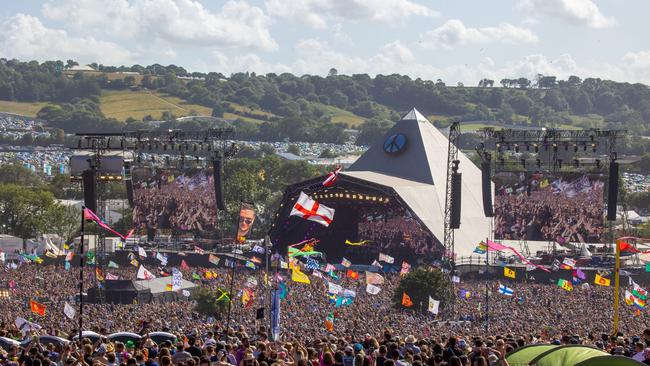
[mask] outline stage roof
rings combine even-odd
[[[440,241],[444,241],[444,214],[447,168],[448,139],[414,108],[392,127],[380,141],[376,141],[350,168],[341,174],[392,188],[434,236]],[[458,257],[471,255],[478,242],[490,236],[490,219],[484,217],[482,203],[481,172],[466,155],[459,151],[459,171],[462,175],[461,210],[461,227],[455,231],[455,251]],[[406,139],[402,151],[395,153],[386,153],[384,146],[389,139],[398,134],[403,135]]]

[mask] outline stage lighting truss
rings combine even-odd
[[[484,141],[477,147],[477,152],[483,161],[489,161],[494,160],[493,164],[495,172],[521,172],[525,171],[558,172],[605,172],[610,161],[616,160],[616,140],[625,136],[626,130],[604,130],[596,129],[580,130],[532,129],[506,129],[498,130],[491,128],[485,128],[480,131]]]
[[[366,203],[386,204],[390,202],[390,198],[383,196],[368,194],[363,194],[355,192],[347,191],[332,190],[330,191],[326,191],[313,194],[312,198],[318,201],[319,200],[323,201],[330,200],[345,200],[354,201],[360,203],[368,202]]]
[[[3,299],[9,298],[11,293],[9,289],[0,289],[0,298],[5,298]]]

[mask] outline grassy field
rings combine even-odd
[[[223,118],[228,119],[240,119],[247,122],[258,124],[265,122],[264,120],[256,119],[236,114],[227,112],[223,113]]]
[[[358,116],[351,112],[329,105],[318,103],[312,103],[316,108],[320,110],[326,115],[331,117],[331,121],[337,123],[346,123],[352,128],[357,127],[362,124],[365,120],[365,118]]]
[[[231,108],[237,112],[246,113],[252,113],[254,114],[266,116],[270,118],[271,117],[276,117],[273,113],[259,109],[257,109],[246,106],[231,102],[228,102],[228,104]],[[236,116],[240,113],[235,113]]]
[[[24,116],[35,117],[38,111],[42,108],[49,103],[43,102],[37,102],[33,103],[25,102],[20,102],[4,101],[0,100],[0,112],[11,113]]]
[[[103,113],[108,117],[124,120],[130,117],[137,119],[141,119],[149,114],[155,119],[161,118],[163,112],[167,111],[178,117],[190,115],[193,110],[201,115],[211,115],[211,109],[203,106],[188,103],[182,99],[162,94],[159,95],[145,91],[104,91],[100,98],[100,106]]]

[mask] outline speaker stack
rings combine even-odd
[[[617,207],[619,172],[619,164],[615,161],[611,161],[609,168],[608,193],[607,210],[607,221],[616,221],[616,216]]]
[[[450,228],[454,229],[458,229],[460,227],[461,219],[461,202],[462,180],[462,173],[453,172],[451,179],[451,207]]]
[[[95,189],[96,185],[96,175],[95,170],[90,169],[83,171],[82,176],[83,184],[84,202],[84,206],[94,212],[96,212],[96,202],[97,202]]]
[[[216,204],[218,210],[225,210],[224,195],[223,197],[222,177],[223,173],[222,160],[220,159],[215,159],[213,162],[213,173],[215,190]]]
[[[489,161],[485,161],[481,163],[482,183],[482,190],[483,208],[485,217],[492,217],[494,216],[492,200],[491,183],[491,169]]]

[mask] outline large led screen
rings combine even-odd
[[[140,233],[156,231],[160,231],[176,235],[192,234],[196,237],[205,238],[213,237],[217,227],[217,213],[212,168],[191,169],[161,168],[150,168],[137,168],[133,170],[134,203],[133,218],[134,224]]]
[[[555,241],[561,244],[568,242],[598,243],[603,241],[604,221],[603,209],[604,205],[604,180],[603,175],[535,173],[524,173],[502,172],[495,175],[495,239],[505,240]]]

